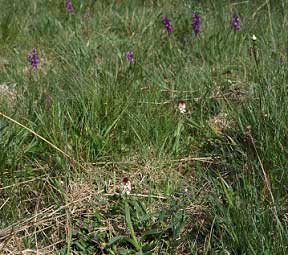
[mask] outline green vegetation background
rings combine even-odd
[[[66,11],[64,1],[25,0],[13,1],[0,0],[0,229],[0,254],[15,254],[28,249],[55,254],[288,254],[287,160],[288,138],[287,56],[288,50],[287,15],[288,1],[194,1],[182,0],[72,1],[74,9],[70,14]],[[202,17],[201,34],[194,36],[191,25],[191,11],[197,11]],[[36,47],[41,61],[39,69],[32,71],[27,60],[27,54]],[[132,184],[132,195],[121,195],[121,179],[127,176]],[[229,21],[235,12],[241,16],[241,32],[234,32]],[[165,32],[162,22],[164,14],[171,20],[174,31],[170,36]],[[177,108],[177,100],[186,100],[188,114],[181,114]],[[129,63],[124,56],[129,49],[135,53],[135,63]],[[253,33],[258,38],[254,44],[251,39]]]

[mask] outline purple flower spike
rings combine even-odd
[[[37,69],[39,64],[40,64],[40,60],[38,56],[37,51],[34,47],[28,55],[27,58],[31,65],[32,65],[32,69]]]
[[[240,28],[241,24],[240,17],[238,15],[234,14],[231,21],[231,25],[235,32],[236,32],[240,31],[241,27]]]
[[[72,12],[73,10],[73,6],[71,0],[66,0],[66,9],[68,12]]]
[[[129,62],[133,62],[134,60],[134,53],[132,51],[128,51],[126,54],[126,58]]]
[[[164,23],[165,28],[168,33],[172,33],[173,31],[173,29],[170,21],[167,16],[164,16],[162,19],[163,25]]]
[[[201,18],[199,14],[195,12],[193,12],[192,15],[192,27],[195,34],[196,34],[197,36],[200,31],[201,22]]]

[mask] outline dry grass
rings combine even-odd
[[[92,164],[87,164],[88,174],[83,174],[76,179],[72,180],[67,184],[60,180],[59,185],[65,202],[61,205],[51,204],[48,206],[40,209],[36,208],[33,213],[24,219],[0,230],[0,254],[53,254],[64,244],[69,242],[68,238],[74,230],[80,227],[85,220],[93,217],[95,210],[103,215],[103,221],[99,228],[90,228],[91,234],[101,231],[121,234],[127,233],[126,225],[121,215],[113,214],[109,213],[110,208],[118,203],[114,196],[121,198],[121,184],[123,176],[129,176],[133,186],[131,196],[143,201],[147,199],[157,200],[156,204],[151,202],[147,204],[147,209],[151,213],[156,212],[165,208],[169,208],[165,195],[168,199],[169,194],[161,194],[158,188],[162,184],[168,179],[173,180],[173,187],[179,186],[184,178],[183,174],[174,163],[168,167],[161,168],[158,161],[148,161],[142,165],[137,165],[137,160],[134,162],[129,162],[129,169],[121,162],[104,162],[96,166]],[[201,194],[207,192],[207,188],[205,188],[197,196],[197,200],[190,203],[185,210],[193,219],[197,219],[204,224],[208,207],[203,203]],[[184,186],[179,191],[183,196],[187,197],[191,196],[190,191],[190,187]],[[29,240],[32,245],[37,248],[26,250],[24,244],[25,240]],[[105,244],[98,243],[98,246],[104,248]],[[195,180],[191,174],[191,185]],[[180,170],[185,162],[176,163],[181,165]],[[22,213],[26,208],[18,208]],[[173,200],[177,200],[181,197],[175,196]],[[182,231],[189,231],[189,225],[187,229]],[[21,186],[21,182],[17,187]]]
[[[4,84],[0,84],[0,104],[1,102],[5,104],[10,108],[12,108],[14,107],[18,96],[18,92],[16,90],[16,84],[6,83],[2,83]]]

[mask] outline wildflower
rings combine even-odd
[[[34,47],[28,55],[27,58],[30,63],[31,63],[32,67],[32,69],[37,69],[38,65],[40,62],[37,52],[37,51]]]
[[[192,15],[192,27],[195,34],[196,34],[197,36],[200,31],[201,22],[201,18],[199,14],[195,12],[193,12]]]
[[[186,113],[186,105],[185,101],[181,100],[178,102],[178,108],[181,114],[182,112],[182,114]]]
[[[71,0],[66,0],[66,9],[68,12],[72,12],[73,10],[73,6]]]
[[[240,31],[241,21],[240,22],[240,17],[238,15],[234,14],[231,21],[231,25],[235,32],[236,32]]]
[[[134,62],[134,53],[132,51],[128,51],[126,54],[126,59],[130,62]]]
[[[132,187],[131,183],[128,178],[129,177],[124,177],[122,180],[122,194],[127,194],[129,195],[132,189]]]
[[[164,16],[162,19],[163,25],[164,23],[165,28],[168,33],[172,33],[173,31],[173,29],[170,21],[167,16]]]
[[[253,34],[251,40],[252,38],[252,47],[250,47],[249,52],[250,57],[254,57],[256,63],[258,66],[258,56],[257,49],[257,45],[256,40],[257,42],[257,36],[256,38],[255,34]]]

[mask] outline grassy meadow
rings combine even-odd
[[[165,0],[71,0],[73,8],[69,10],[64,1],[48,0],[0,0],[0,254],[139,254],[202,254],[263,254],[267,255],[288,254],[288,37],[288,0],[275,1]],[[192,16],[194,12],[201,16],[200,33],[193,32]],[[27,57],[34,47],[37,51],[39,60],[34,69]],[[241,23],[240,31],[235,31],[231,25],[232,15],[238,15]],[[168,17],[173,31],[167,32],[162,20],[164,16]],[[186,103],[186,112],[182,113],[178,108],[178,102]],[[133,59],[126,59],[129,51],[133,54]]]

